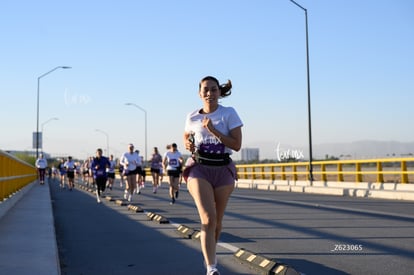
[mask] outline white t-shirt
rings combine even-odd
[[[44,158],[40,158],[36,160],[36,167],[40,169],[45,169],[47,166],[47,160]]]
[[[74,161],[72,160],[68,161],[70,160],[67,160],[64,165],[64,167],[68,170],[66,171],[72,172],[74,171],[76,167]]]
[[[185,132],[194,132],[195,146],[200,152],[221,154],[226,153],[232,154],[232,150],[223,144],[212,134],[202,126],[202,121],[204,117],[210,118],[215,128],[224,135],[228,135],[231,130],[238,127],[243,126],[243,124],[236,111],[231,107],[225,107],[220,104],[215,112],[208,114],[200,114],[200,108],[187,115],[185,126]]]
[[[180,167],[180,159],[182,156],[180,152],[178,151],[173,151],[175,152],[169,151],[164,154],[164,159],[166,158],[168,164],[166,168],[168,170],[177,170],[178,167]]]
[[[138,154],[138,160],[137,165],[138,167],[142,167],[143,163],[143,157]]]
[[[126,169],[130,171],[134,171],[137,167],[137,166],[140,162],[140,158],[138,154],[136,152],[130,153],[131,152],[127,152],[122,155],[120,160],[120,164],[124,166],[124,169]]]
[[[109,160],[110,165],[108,166],[110,167],[106,168],[106,172],[113,173],[115,172],[116,162],[115,160]]]

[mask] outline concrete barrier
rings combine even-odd
[[[282,191],[289,192],[293,191],[291,190],[291,186],[287,185],[285,185],[287,186],[283,185],[278,186],[280,185],[276,186],[276,191]]]
[[[363,197],[387,199],[402,200],[414,201],[414,184],[384,183],[360,182],[334,182],[316,181],[312,182],[306,181],[277,180],[273,181],[260,179],[256,180],[249,179],[247,180],[240,180],[236,182],[235,187],[243,189],[253,189],[269,191],[294,192],[316,194],[356,197]]]
[[[332,188],[318,187],[314,187],[310,186],[308,187],[304,187],[304,191],[305,193],[316,194],[322,194],[331,195],[344,196],[345,194],[346,189],[342,188]]]
[[[399,191],[403,191],[414,192],[414,184],[397,184],[395,190]]]

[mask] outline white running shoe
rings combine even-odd
[[[128,195],[128,202],[131,202],[132,196],[130,195]]]
[[[125,190],[124,195],[124,199],[127,199],[127,194],[128,196],[127,190]]]

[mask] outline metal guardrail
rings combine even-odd
[[[391,158],[387,159],[344,160],[332,161],[312,161],[314,181],[336,181],[341,182],[345,181],[358,182],[375,182],[382,183],[386,182],[405,183],[414,183],[414,158]],[[309,179],[309,162],[297,162],[295,163],[279,163],[257,164],[250,164],[236,165],[239,179],[257,179],[280,180],[305,180]]]
[[[28,184],[34,181],[37,177],[37,173],[35,167],[7,153],[0,150],[0,202],[8,198],[13,194]]]

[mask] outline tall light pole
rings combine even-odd
[[[309,180],[313,182],[313,175],[312,156],[312,141],[311,120],[311,111],[310,90],[310,79],[309,58],[309,53],[308,32],[308,24],[307,9],[306,9],[293,0],[289,0],[293,3],[300,8],[305,12],[305,17],[306,39],[306,46],[307,68],[307,90],[308,112],[308,126],[309,148]]]
[[[107,152],[107,157],[109,157],[109,136],[106,132],[99,129],[94,130],[98,132],[99,132],[105,135],[106,137],[106,142],[107,150],[106,154]]]
[[[58,118],[56,117],[55,117],[48,119],[48,120],[41,124],[41,132],[43,137],[44,128],[44,124],[45,125],[50,122],[54,120],[58,120]],[[42,143],[42,146],[41,147],[43,152],[43,141]]]
[[[38,158],[39,154],[39,113],[39,102],[40,86],[40,79],[45,76],[49,74],[58,69],[71,69],[71,67],[67,66],[58,66],[38,77],[37,82],[37,117],[36,136],[36,158]]]
[[[143,108],[134,103],[126,103],[125,105],[129,106],[133,106],[144,112],[145,118],[145,161],[147,161],[148,160],[147,155],[148,151],[147,144],[147,111]]]

